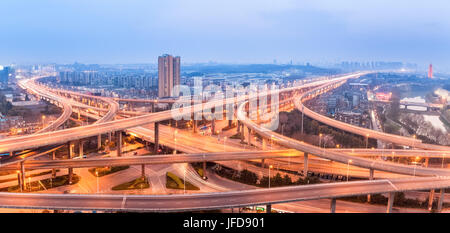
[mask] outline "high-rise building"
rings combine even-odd
[[[433,71],[432,64],[430,64],[429,67],[428,74],[428,78],[432,79],[433,77]]]
[[[162,98],[165,97],[171,97],[174,86],[180,84],[180,56],[174,57],[171,55],[166,54],[158,57],[158,97]]]
[[[15,72],[14,68],[10,67],[1,67],[0,65],[0,81],[1,83],[5,83],[7,84],[9,80],[15,78]]]

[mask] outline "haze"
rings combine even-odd
[[[412,62],[422,65],[433,63],[437,69],[445,70],[450,64],[449,54],[450,50],[450,3],[444,0],[424,1],[391,1],[383,0],[371,1],[343,0],[298,1],[280,0],[274,1],[252,0],[243,1],[235,0],[213,1],[209,0],[167,1],[129,0],[125,1],[109,0],[44,0],[36,1],[14,0],[2,0],[0,19],[0,64],[45,62],[68,63],[78,62],[87,63],[155,63],[157,56],[166,53],[180,55],[185,63],[214,61],[228,63],[272,63],[275,58],[279,64],[291,61],[295,63],[308,62],[372,61],[376,60]]]

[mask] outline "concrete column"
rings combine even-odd
[[[435,190],[433,189],[431,190],[430,190],[428,202],[428,210],[431,211],[432,209],[432,205],[434,200],[434,196]]]
[[[155,103],[152,103],[151,106],[151,112],[154,113],[155,111]]]
[[[26,189],[25,180],[26,175],[25,174],[24,162],[22,162],[24,161],[20,162],[21,171],[20,172],[21,186],[23,191],[24,190]]]
[[[262,150],[264,150],[264,152],[267,148],[267,139],[266,138],[262,138]]]
[[[158,153],[159,141],[159,124],[160,123],[156,122],[154,124],[154,152],[156,154]]]
[[[386,213],[392,213],[392,209],[394,201],[395,192],[391,192],[389,193],[388,194],[388,200],[387,209]]]
[[[440,192],[440,194],[437,208],[437,212],[440,213],[442,210],[443,203],[445,196],[445,189],[441,189]]]
[[[117,131],[116,136],[116,140],[117,156],[120,157],[122,156],[122,133],[121,131]]]
[[[203,179],[206,179],[206,161],[204,161],[203,164]]]
[[[52,169],[52,178],[55,178],[56,176],[56,169]],[[52,153],[52,160],[55,160],[56,158],[56,153],[54,150]]]
[[[336,199],[334,198],[331,199],[330,208],[330,213],[335,213],[336,209]]]
[[[145,141],[145,144],[146,150],[149,150],[149,142],[147,141]]]
[[[74,146],[73,142],[69,142],[68,145],[68,154],[69,152],[68,156],[70,160],[71,159],[73,158],[73,152]],[[72,184],[73,170],[73,168],[68,168],[68,174],[69,184]]]
[[[193,132],[196,133],[197,133],[197,120],[193,119]]]
[[[244,143],[245,141],[245,137],[244,132],[245,134],[245,128],[243,124],[241,126],[241,143]]]
[[[228,121],[228,127],[231,127],[232,125],[232,120],[230,118]]]
[[[211,127],[212,135],[215,135],[216,134],[215,127],[215,118],[213,115],[212,124],[211,122]]]
[[[261,162],[261,167],[264,168],[265,168],[265,159],[262,159]]]
[[[79,157],[82,157],[84,152],[84,144],[83,140],[80,139],[79,142]]]
[[[108,142],[111,142],[112,140],[112,134],[110,131],[108,134]]]
[[[144,178],[145,178],[145,164],[142,164],[141,167],[141,177]]]
[[[23,190],[22,182],[21,177],[20,171],[18,174],[17,172],[18,183],[19,189],[20,187],[20,192],[24,191]]]
[[[252,138],[251,128],[248,128],[248,145],[251,146],[251,136]]]
[[[272,208],[271,204],[268,204],[266,207],[266,213],[271,213],[271,208],[272,210],[271,206]]]
[[[374,169],[369,169],[369,180],[373,180],[374,178]],[[367,201],[369,204],[371,200],[371,196],[369,193],[367,196]]]
[[[303,172],[305,177],[309,176],[308,175],[308,153],[306,152],[304,152],[304,168]]]
[[[425,167],[428,167],[429,161],[429,157],[426,157],[425,160],[425,165],[424,163]]]
[[[101,138],[102,135],[100,133],[97,137],[97,150],[100,150],[102,145]]]

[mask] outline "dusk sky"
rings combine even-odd
[[[317,0],[305,1],[275,0],[271,1],[259,0],[178,0],[164,1],[142,0],[42,0],[35,1],[23,0],[2,0],[0,19],[0,64],[45,62],[68,63],[78,62],[85,63],[156,63],[158,54],[168,53],[181,56],[184,62],[269,63],[275,59],[279,62],[338,62],[347,60],[368,61],[376,60],[413,62],[421,65],[433,63],[437,70],[450,70],[450,4],[448,0],[419,1],[415,0],[368,0]]]

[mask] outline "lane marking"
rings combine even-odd
[[[389,180],[387,180],[388,183],[397,191],[398,191],[398,188]]]

